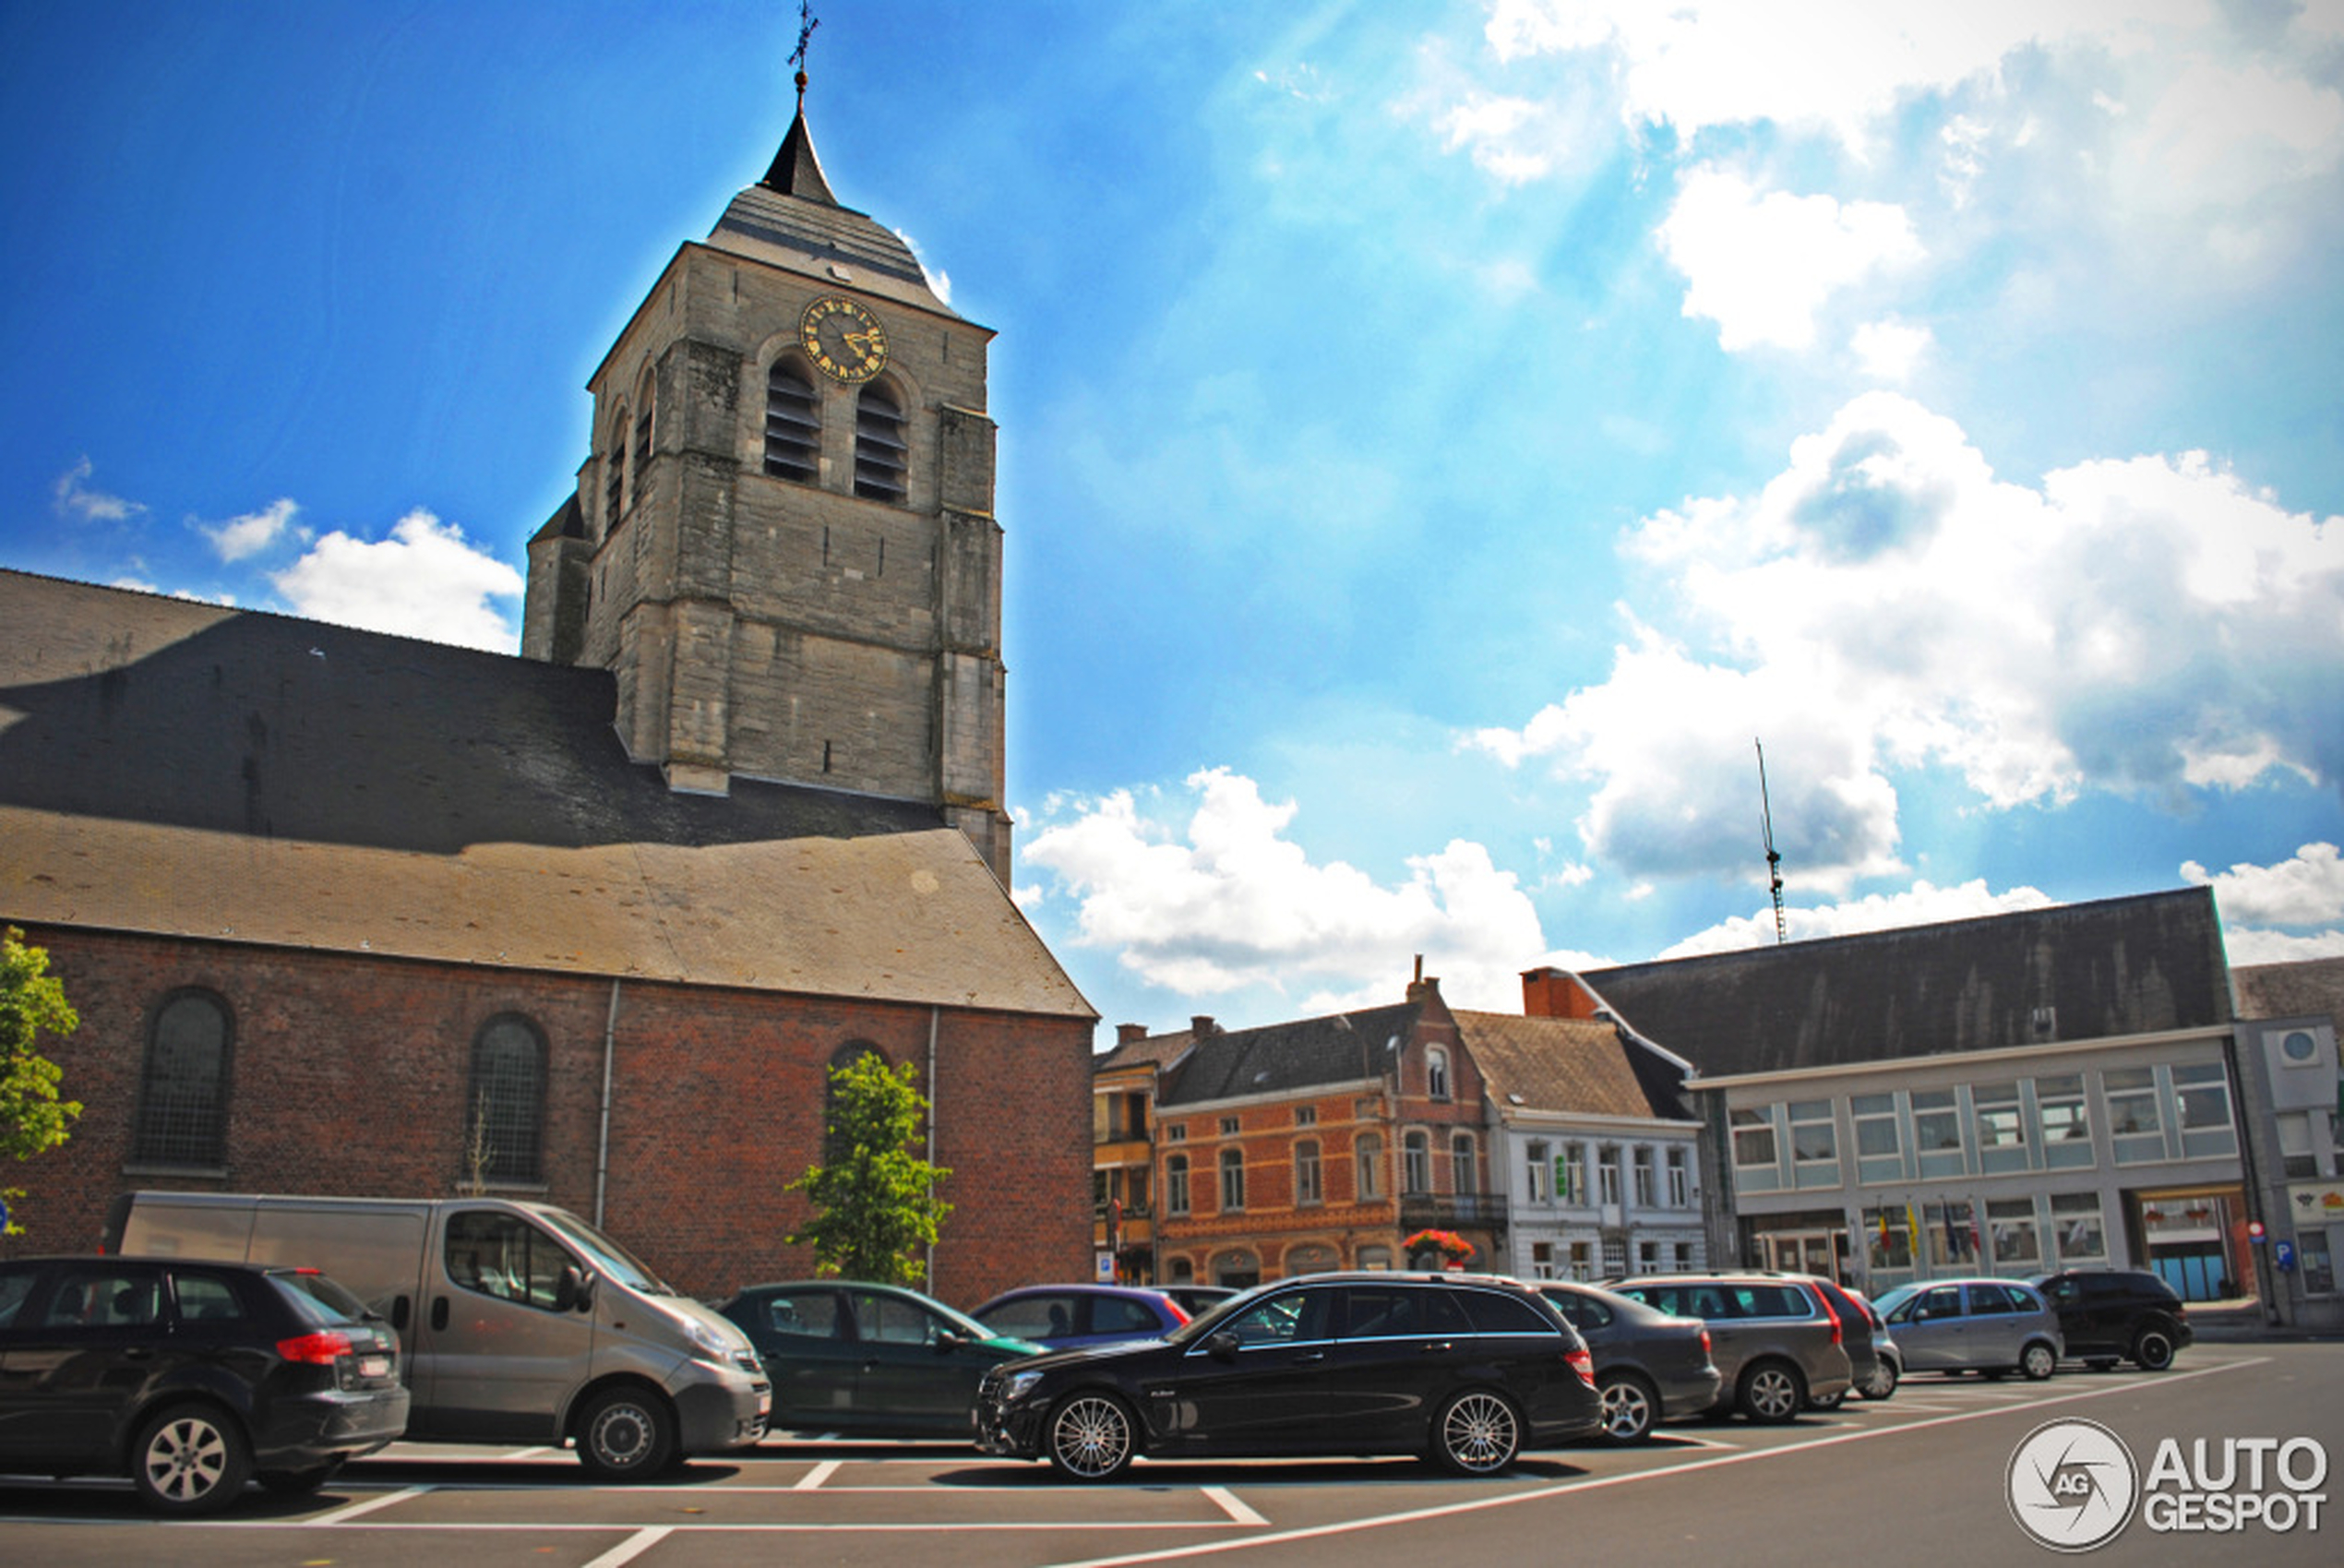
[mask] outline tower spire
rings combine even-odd
[[[800,0],[800,26],[795,45],[789,58],[795,69],[796,107],[793,122],[781,147],[759,185],[771,190],[831,206],[838,205],[822,172],[807,124],[804,104],[808,78],[805,65],[811,38],[820,22],[811,14],[810,0]]]
[[[806,90],[808,79],[806,66],[811,37],[820,24],[811,12],[810,0],[800,0],[800,25],[795,48],[788,60],[795,68],[795,80],[798,113],[802,115]]]

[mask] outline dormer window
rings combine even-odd
[[[855,495],[902,506],[905,502],[908,449],[902,405],[891,390],[876,384],[864,387],[856,402]]]
[[[770,371],[763,472],[768,475],[810,485],[817,481],[820,420],[813,387],[803,373],[788,361],[778,361]]]
[[[1451,1098],[1449,1055],[1443,1047],[1429,1047],[1426,1053],[1428,1095],[1438,1101]]]

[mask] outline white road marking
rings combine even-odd
[[[671,1532],[672,1526],[659,1526],[640,1528],[626,1541],[589,1562],[583,1568],[618,1568],[665,1538]]]
[[[841,1466],[842,1462],[837,1460],[826,1460],[816,1465],[790,1490],[805,1491],[819,1490]]]
[[[1216,1486],[1207,1486],[1200,1490],[1202,1495],[1221,1507],[1237,1525],[1266,1526],[1269,1522],[1266,1518],[1237,1499],[1226,1488]]]

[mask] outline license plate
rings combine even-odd
[[[362,1377],[369,1379],[377,1379],[388,1376],[391,1368],[390,1357],[380,1355],[362,1357],[359,1361],[359,1371]]]

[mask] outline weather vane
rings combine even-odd
[[[812,15],[810,0],[800,0],[800,25],[795,48],[788,61],[795,67],[795,83],[801,110],[807,81],[805,66],[811,37],[820,25],[819,20]]]

